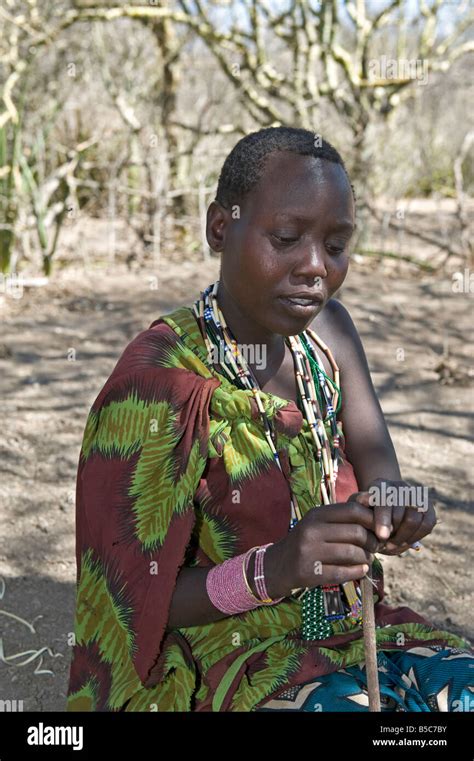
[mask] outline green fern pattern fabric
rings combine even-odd
[[[320,642],[300,639],[301,603],[291,598],[202,626],[167,629],[168,614],[177,576],[182,567],[210,567],[259,544],[278,541],[288,533],[290,521],[289,479],[303,513],[318,505],[320,473],[312,452],[311,433],[296,403],[262,391],[262,401],[275,426],[283,476],[271,455],[252,393],[237,388],[208,361],[206,346],[191,306],[183,306],[157,319],[129,343],[89,411],[79,458],[76,491],[76,601],[73,648],[66,711],[251,711],[277,693],[315,677],[360,663],[363,659],[362,629],[343,620],[332,623],[333,636]],[[424,644],[464,648],[469,644],[450,632],[439,630],[408,607],[391,607],[384,603],[382,564],[375,558],[373,569],[378,649],[397,651]],[[336,494],[341,502],[358,489],[352,466],[344,454],[342,422],[337,423],[342,446]]]

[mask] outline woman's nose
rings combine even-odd
[[[324,248],[313,243],[306,246],[303,252],[301,251],[294,269],[294,274],[314,280],[319,277],[323,278],[327,276],[327,272],[325,264]]]

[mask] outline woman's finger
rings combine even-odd
[[[403,519],[405,511],[405,507],[401,506],[394,506],[392,509],[392,526],[393,524],[392,534],[394,535],[399,528]]]
[[[390,538],[390,542],[396,545],[401,545],[405,543],[412,544],[416,541],[415,536],[421,527],[423,522],[424,514],[415,508],[406,506],[403,519],[398,529]]]
[[[361,547],[369,552],[374,553],[379,549],[380,543],[372,532],[359,523],[353,523],[339,524],[331,523],[328,527],[328,531],[322,534],[325,542],[330,544],[333,543],[341,543],[352,544]]]
[[[428,513],[423,513],[423,519],[421,523],[410,538],[409,543],[410,546],[416,542],[419,541],[432,532],[437,522],[436,518],[436,514],[433,507]]]
[[[367,491],[358,491],[350,496],[346,501],[349,502],[357,501],[366,506],[367,507],[371,507],[370,500],[370,493]]]
[[[325,559],[323,563],[323,569],[326,564],[347,566],[370,563],[371,553],[365,550],[361,547],[353,544],[331,542],[326,544],[324,550],[324,555]]]
[[[385,541],[391,536],[393,530],[392,515],[392,507],[384,506],[375,506],[374,511],[374,518],[375,520],[374,531],[376,535],[380,540]]]
[[[369,564],[366,564],[350,566],[332,565],[324,565],[324,571],[325,577],[331,580],[329,583],[336,584],[341,584],[353,580],[353,581],[362,579],[367,573],[369,569]]]
[[[374,529],[377,536],[381,541],[386,541],[392,532],[397,530],[403,518],[404,509],[399,507],[374,506],[374,496],[368,491],[359,491],[350,496],[348,501],[357,501],[366,506],[374,510]],[[387,535],[387,530],[382,527],[388,526],[389,532]],[[379,531],[375,529],[378,525]]]
[[[316,511],[315,515],[324,516],[324,521],[328,523],[359,523],[369,530],[373,530],[373,511],[356,501],[352,502],[339,503],[327,506],[323,506],[312,508]]]
[[[400,555],[410,549],[410,544],[396,545],[389,541],[379,551],[380,554],[389,555],[391,556],[396,555]]]

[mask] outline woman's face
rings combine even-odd
[[[263,329],[286,336],[297,334],[306,328],[344,281],[349,265],[349,242],[354,229],[354,202],[349,181],[342,167],[327,160],[285,152],[275,152],[268,157],[264,173],[259,182],[246,197],[238,210],[241,218],[235,218],[235,212],[224,210],[216,204],[208,212],[208,240],[212,249],[222,251],[220,280],[225,289],[242,312]],[[321,301],[304,306],[285,300],[298,295],[320,296]]]

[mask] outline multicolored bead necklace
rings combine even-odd
[[[339,370],[330,350],[314,331],[309,328],[298,335],[285,338],[285,342],[292,352],[298,389],[303,412],[311,430],[321,475],[320,494],[322,505],[337,502],[335,487],[338,469],[340,442],[337,429],[337,413],[340,409],[341,395],[339,384]],[[231,332],[217,302],[218,280],[205,289],[194,305],[194,312],[201,326],[209,355],[213,356],[213,346],[219,350],[218,357],[224,356],[224,363],[214,362],[214,366],[240,388],[251,389],[263,422],[265,435],[277,466],[283,471],[276,446],[276,436],[261,399],[259,384],[238,347],[237,341]],[[292,589],[292,596],[302,600],[302,638],[309,640],[325,639],[333,635],[333,630],[330,622],[348,617],[355,623],[361,623],[361,594],[353,581],[339,585],[324,585],[317,587]],[[297,500],[290,487],[291,514],[290,531],[302,517]],[[310,339],[326,354],[333,370],[334,380],[330,379],[324,371],[322,362]],[[331,431],[332,445],[329,440],[324,422],[328,423]],[[347,601],[344,605],[343,594]],[[326,414],[323,418],[323,407]]]

